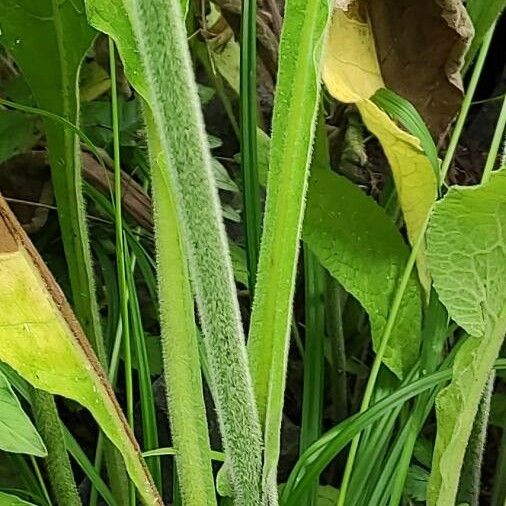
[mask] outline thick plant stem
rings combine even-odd
[[[32,394],[32,409],[37,428],[43,439],[48,451],[48,455],[45,462],[53,494],[58,506],[81,506],[81,501],[78,494],[65,444],[63,431],[54,399],[52,395],[37,389],[33,389]]]
[[[285,16],[280,46],[280,61],[274,110],[265,214],[264,218],[256,290],[249,333],[248,350],[260,420],[264,427],[264,440],[265,446],[263,472],[264,487],[268,492],[270,501],[275,504],[277,500],[277,468],[280,450],[280,438],[293,299],[309,169],[319,102],[321,51],[330,16],[330,3],[317,1],[288,0],[285,6]]]
[[[145,82],[139,84],[151,111],[157,138],[161,148],[160,155],[171,188],[186,250],[204,336],[204,341],[224,446],[227,454],[231,479],[237,504],[261,504],[261,434],[248,365],[246,351],[228,246],[212,169],[210,156],[179,2],[173,0],[166,2],[155,0],[127,0],[125,5],[137,44]]]

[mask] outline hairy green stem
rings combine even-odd
[[[168,180],[166,167],[160,161],[156,135],[149,111],[146,107],[149,146],[152,163],[152,178],[158,273],[162,348],[164,363],[164,375],[167,392],[167,398],[179,489],[186,506],[215,505],[214,479],[211,464],[211,453],[206,416],[193,302],[186,255],[172,191]]]
[[[321,49],[330,16],[330,4],[315,0],[289,0],[286,4],[284,24],[281,39],[279,71],[275,101],[266,204],[255,296],[249,335],[248,350],[260,420],[264,427],[265,448],[263,474],[264,486],[273,505],[277,502],[277,466],[280,449],[280,434],[294,290],[309,168],[319,102]]]
[[[481,399],[467,446],[462,466],[456,503],[459,504],[464,503],[470,506],[479,506],[481,478],[481,469],[485,447],[487,430],[490,412],[490,406],[495,378],[495,374],[493,371],[489,378]]]
[[[186,251],[189,256],[189,265],[204,335],[204,341],[224,446],[229,460],[229,470],[237,504],[260,504],[261,435],[249,372],[245,345],[227,242],[211,165],[211,160],[187,44],[185,28],[179,2],[155,0],[125,0],[124,5],[134,34],[141,65],[142,78],[129,75],[133,84],[137,83],[151,111],[153,128],[161,148],[159,157],[167,172]]]
[[[51,486],[56,502],[59,506],[81,506],[81,501],[78,494],[66,447],[62,428],[55,402],[52,395],[37,389],[33,389],[32,394],[32,409],[37,428],[48,450],[48,455],[45,462]]]

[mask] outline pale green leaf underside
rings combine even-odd
[[[506,172],[494,173],[490,182],[483,186],[453,188],[443,200],[437,204],[430,222],[427,237],[428,252],[431,272],[434,278],[434,285],[442,302],[446,306],[451,317],[472,336],[480,337],[490,332],[490,326],[499,316],[506,302]]]
[[[309,184],[308,201],[304,224],[303,239],[324,266],[362,305],[369,315],[373,339],[374,348],[377,349],[387,321],[390,305],[409,256],[409,250],[394,224],[380,207],[347,179],[328,170],[319,169],[312,173]],[[418,355],[421,331],[421,295],[419,285],[414,274],[409,281],[384,359],[385,364],[400,377],[413,365]]]
[[[457,352],[453,369],[452,383],[440,393],[436,402],[438,426],[431,476],[429,482],[428,505],[444,506],[454,503],[462,464],[466,448],[483,390],[502,345],[506,331],[506,172],[492,174],[491,181],[483,186],[452,188],[444,199],[436,205],[429,227],[427,238],[429,265],[436,288],[451,317],[471,335]]]
[[[0,254],[0,284],[2,291],[0,318],[0,360],[8,364],[36,388],[72,399],[89,409],[101,428],[122,454],[128,471],[146,504],[158,504],[148,475],[139,450],[121,415],[111,390],[107,388],[96,362],[91,362],[92,357],[88,355],[73,333],[47,289],[44,281],[39,274],[26,250]]]
[[[41,457],[45,456],[47,452],[42,440],[29,418],[23,410],[19,401],[4,375],[0,372],[0,449],[10,452],[30,454]]]

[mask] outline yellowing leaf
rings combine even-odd
[[[3,293],[0,302],[0,360],[10,366],[36,388],[75,400],[90,411],[104,432],[122,454],[127,470],[137,487],[144,504],[161,505],[161,501],[141,456],[140,451],[109,386],[103,372],[69,306],[56,283],[3,200],[0,197],[0,284]]]
[[[429,159],[424,152],[418,139],[400,128],[389,116],[369,99],[379,89],[385,87],[381,74],[375,50],[373,35],[368,24],[337,8],[334,14],[325,53],[322,73],[324,81],[329,91],[334,97],[343,102],[356,104],[368,129],[378,138],[390,163],[411,244],[416,241],[437,194],[437,181]],[[427,272],[425,254],[422,250],[417,259],[418,269],[421,281],[427,288],[429,278]]]
[[[368,24],[349,16],[341,10],[337,9],[333,16],[323,60],[322,76],[326,86],[332,95],[339,100],[346,103],[356,103],[362,100],[370,98],[378,89],[385,87],[377,60],[372,32]]]

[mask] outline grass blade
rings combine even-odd
[[[304,367],[304,379],[301,430],[299,448],[300,454],[304,451],[315,441],[320,437],[323,414],[324,394],[323,386],[325,366],[324,347],[325,333],[324,329],[325,319],[325,312],[323,303],[325,288],[325,271],[314,254],[305,246],[304,253],[306,296],[305,344]],[[315,504],[318,483],[317,479],[308,490],[303,503],[309,506]]]
[[[280,503],[284,506],[290,506],[298,503],[302,494],[311,482],[353,438],[376,420],[405,402],[421,393],[449,380],[452,376],[452,368],[444,368],[439,371],[426,376],[400,388],[388,396],[382,399],[362,413],[358,413],[350,417],[326,433],[306,451],[296,464],[283,490]],[[496,370],[506,370],[506,359],[501,359],[496,361],[494,366]]]
[[[250,290],[253,296],[255,285],[261,229],[260,189],[258,178],[257,157],[257,101],[256,68],[256,0],[244,0],[241,16],[240,73],[240,133],[241,155],[241,168],[243,188],[246,234],[246,243]]]

